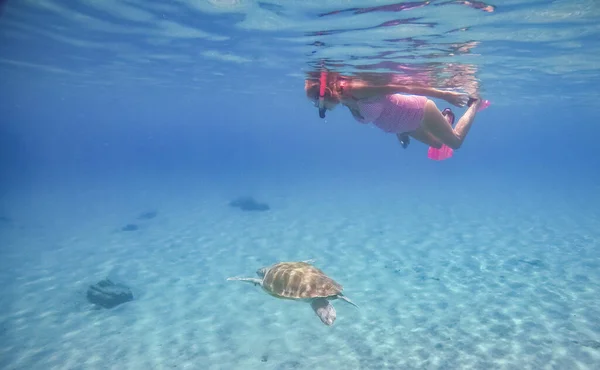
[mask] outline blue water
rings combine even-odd
[[[600,369],[600,158],[597,154],[600,69],[600,5],[595,1],[409,2],[377,1],[156,1],[2,1],[0,5],[0,369]],[[414,140],[405,151],[393,135],[355,121],[346,107],[338,107],[322,119],[303,91],[306,75],[323,68],[352,76],[368,73],[407,78],[435,87],[471,93],[477,90],[492,106],[479,113],[463,146],[447,161],[428,160],[427,146]],[[337,320],[331,328],[322,324],[306,303],[277,300],[252,285],[225,280],[233,276],[255,277],[256,269],[281,261],[309,260],[340,283],[359,309],[336,300]],[[98,308],[85,299],[88,287],[107,277],[130,287],[135,299],[111,309]],[[230,201],[247,196],[269,206],[253,212],[230,206]],[[435,98],[440,109],[450,104]],[[459,117],[465,108],[452,107]]]

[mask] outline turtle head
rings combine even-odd
[[[257,275],[261,278],[265,278],[264,277],[266,274],[268,270],[268,268],[264,267],[262,268],[261,268],[256,271]]]

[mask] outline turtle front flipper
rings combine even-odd
[[[311,306],[314,311],[321,320],[325,325],[329,326],[333,325],[333,324],[336,319],[336,310],[326,298],[317,298],[311,301]]]
[[[226,279],[229,281],[241,281],[255,284],[256,285],[261,285],[262,281],[261,279],[255,278],[248,278],[234,277],[230,277]]]

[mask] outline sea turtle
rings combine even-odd
[[[331,326],[334,322],[336,318],[336,311],[329,301],[340,298],[356,307],[359,307],[342,294],[343,287],[338,283],[326,275],[319,269],[312,265],[312,260],[297,262],[280,262],[267,267],[263,267],[256,271],[259,278],[247,278],[231,277],[226,280],[243,281],[259,285],[269,294],[277,298],[284,299],[298,300],[309,302],[313,310],[325,325]]]

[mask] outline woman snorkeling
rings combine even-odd
[[[460,148],[468,134],[477,112],[490,103],[477,98],[471,98],[464,94],[427,87],[384,83],[373,83],[360,78],[347,77],[335,72],[322,71],[318,76],[306,79],[305,84],[306,95],[319,108],[319,117],[324,118],[327,110],[333,110],[337,105],[341,104],[349,109],[355,119],[362,123],[372,123],[383,131],[396,134],[404,148],[408,145],[409,136],[430,146],[429,157],[433,159],[446,159],[452,155],[452,149]],[[448,108],[441,112],[430,98],[442,99],[458,107],[469,106],[454,128],[454,113]]]

